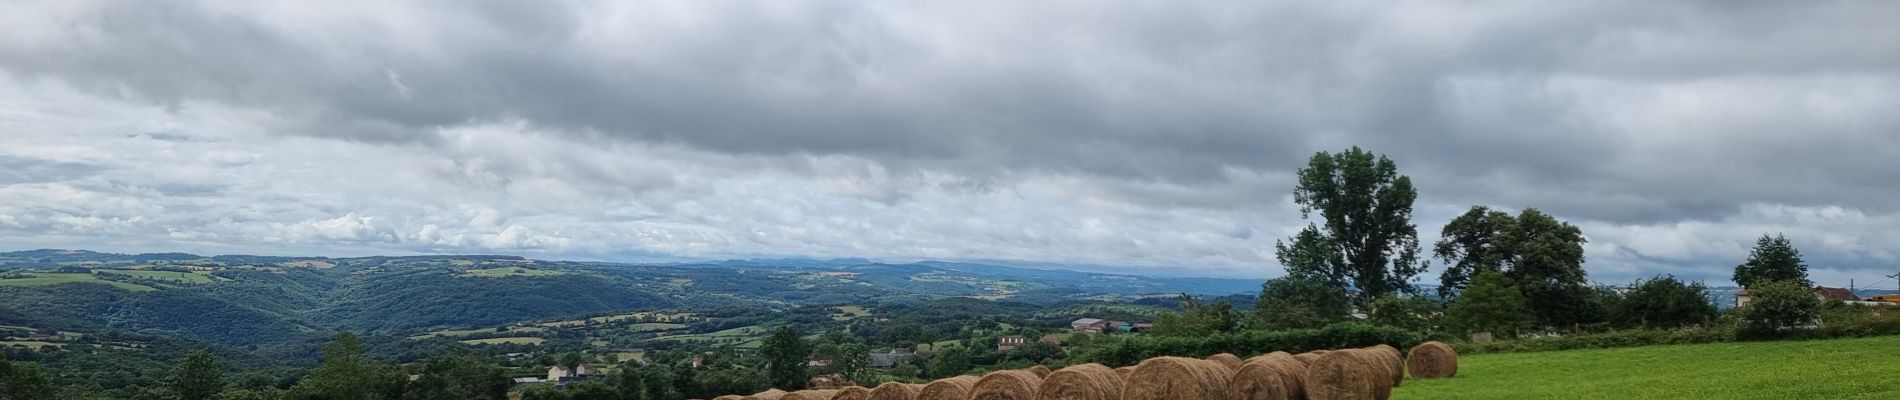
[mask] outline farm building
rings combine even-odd
[[[1078,331],[1101,333],[1105,332],[1108,326],[1108,321],[1095,318],[1084,318],[1073,321],[1071,325],[1073,330]]]
[[[1005,351],[1010,350],[1025,344],[1028,342],[1028,338],[1024,336],[1016,335],[1008,336],[999,337],[997,343],[997,349],[1000,351]]]
[[[890,368],[913,359],[917,356],[913,350],[905,348],[895,348],[886,353],[879,353],[869,354],[870,358],[868,366],[874,368]]]
[[[562,382],[574,380],[583,380],[588,376],[599,374],[599,369],[583,364],[571,369],[562,365],[556,365],[549,368],[546,381],[557,382]]]

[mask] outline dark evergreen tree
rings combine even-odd
[[[1758,283],[1777,281],[1793,282],[1802,285],[1812,285],[1808,276],[1808,267],[1804,262],[1798,250],[1783,236],[1778,234],[1772,237],[1764,234],[1758,241],[1747,260],[1735,268],[1732,280],[1742,287],[1751,289]]]

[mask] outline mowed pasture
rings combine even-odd
[[[147,270],[128,270],[100,269],[94,271],[101,274],[116,274],[163,281],[173,281],[191,284],[206,284],[224,281],[229,279],[214,276],[207,272],[194,272]]]
[[[98,283],[110,285],[122,289],[134,291],[153,291],[158,289],[149,286],[102,280],[91,274],[83,273],[27,273],[25,278],[0,279],[0,286],[41,286],[83,282]]]
[[[1891,376],[1894,360],[1900,359],[1900,336],[1859,339],[1730,343],[1460,356],[1457,377],[1446,380],[1408,380],[1394,392],[1394,399],[1823,399],[1900,399],[1900,380]]]

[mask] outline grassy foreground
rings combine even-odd
[[[1394,399],[1870,399],[1900,399],[1900,379],[1892,374],[1900,365],[1900,336],[1859,339],[1709,344],[1463,356],[1457,378],[1438,380],[1408,380],[1394,392]]]

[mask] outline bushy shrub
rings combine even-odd
[[[1335,324],[1316,329],[1301,329],[1274,331],[1252,331],[1218,334],[1200,337],[1141,337],[1129,338],[1086,354],[1078,362],[1097,362],[1113,366],[1133,365],[1147,358],[1162,356],[1204,357],[1219,353],[1248,354],[1261,354],[1276,351],[1295,353],[1321,349],[1333,349],[1387,344],[1400,348],[1409,348],[1423,341],[1425,335],[1399,328],[1354,322]]]
[[[1819,322],[1819,311],[1822,302],[1805,283],[1794,281],[1774,281],[1757,284],[1750,288],[1751,301],[1739,310],[1738,332],[1743,338],[1758,339],[1807,336],[1815,333],[1807,331]]]
[[[1515,340],[1480,343],[1457,342],[1452,344],[1461,355],[1489,353],[1508,353],[1631,347],[1661,345],[1714,343],[1734,341],[1736,336],[1733,331],[1725,326],[1716,326],[1702,329],[1670,330],[1635,329],[1598,333],[1543,337],[1529,337]]]

